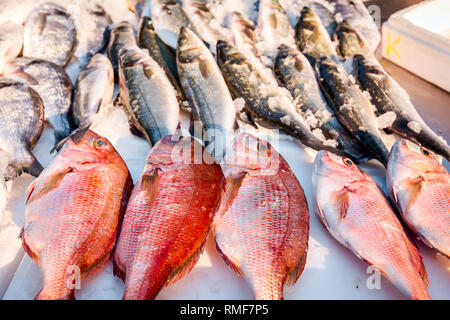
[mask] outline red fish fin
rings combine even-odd
[[[36,262],[37,265],[39,265],[39,263],[38,254],[34,252],[33,251],[26,242],[24,235],[24,229],[22,229],[20,236],[20,237],[22,240],[22,245],[25,251],[32,260]]]
[[[243,273],[238,266],[237,266],[225,255],[216,242],[216,249],[230,269],[231,269],[236,273],[241,276],[245,275]]]
[[[415,178],[407,179],[404,183],[405,187],[404,187],[406,194],[406,200],[407,198],[405,212],[408,211],[417,199],[422,187],[422,182],[424,181],[423,177],[419,176]]]
[[[34,190],[37,183],[38,179],[35,179],[30,185],[27,190],[26,193],[27,194],[25,203],[27,204]]]
[[[335,202],[336,207],[340,215],[340,220],[343,220],[346,216],[349,205],[349,192],[347,187],[345,187],[341,190],[336,192],[335,191],[333,195]]]
[[[314,204],[314,209],[316,213],[316,215],[321,219],[319,219],[326,229],[329,229],[329,225],[327,221],[326,220],[325,216],[322,209],[317,201],[315,201]]]
[[[408,249],[410,258],[413,264],[417,269],[417,270],[427,287],[430,285],[428,278],[427,272],[421,255],[418,249],[414,244],[408,237],[406,233],[405,236],[405,240],[407,244]]]
[[[219,214],[222,214],[226,212],[231,206],[233,202],[239,191],[241,185],[247,173],[243,171],[236,174],[232,175],[226,178],[225,188],[225,192],[223,195],[222,199],[222,203],[219,210]]]
[[[287,276],[286,284],[289,286],[295,284],[302,273],[304,269],[306,262],[307,254],[307,250],[305,250],[298,263],[289,273]]]
[[[113,252],[112,248],[107,252],[91,266],[88,268],[84,270],[82,270],[82,277],[85,278],[89,277],[89,276],[94,274],[107,264],[107,263],[110,259],[113,253]]]
[[[126,275],[126,271],[121,269],[119,265],[118,264],[114,258],[113,261],[113,275],[118,277],[121,278],[125,283]]]
[[[156,198],[158,190],[159,177],[158,172],[160,169],[156,168],[156,169],[149,173],[142,176],[141,181],[141,188],[147,190],[147,195],[148,201],[151,205],[152,204]]]
[[[186,259],[186,261],[172,271],[168,278],[168,279],[165,284],[165,286],[167,286],[176,282],[182,278],[191,271],[197,262],[200,256],[204,249],[209,232],[210,231],[208,231],[199,247],[194,251],[190,257]]]
[[[27,198],[27,203],[30,202],[30,203],[37,199],[41,198],[50,192],[54,189],[58,187],[58,186],[67,174],[74,171],[76,169],[69,167],[64,170],[51,175],[44,185],[31,195]],[[33,187],[33,192],[35,189],[35,184]]]

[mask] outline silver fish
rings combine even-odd
[[[338,26],[335,33],[335,37],[338,41],[338,53],[346,59],[352,57],[357,54],[363,55],[373,63],[379,64],[379,63],[372,51],[368,46],[365,40],[361,36],[358,31],[353,28],[345,19]]]
[[[136,47],[124,47],[119,52],[119,57],[120,95],[124,100],[126,109],[133,124],[147,139],[153,145],[165,136],[174,133],[179,123],[179,106],[175,91],[163,70],[149,55],[147,50]]]
[[[225,41],[219,40],[218,45],[218,54],[219,66],[230,89],[235,97],[242,97],[246,102],[245,110],[252,119],[264,125],[274,126],[282,129],[289,134],[298,139],[305,145],[317,150],[326,149],[342,155],[344,153],[337,149],[334,141],[327,141],[315,135],[311,132],[307,123],[295,109],[290,93],[282,91],[280,88],[267,81],[261,73],[233,46]]]
[[[318,15],[323,25],[327,31],[330,37],[331,38],[332,38],[334,34],[337,27],[337,23],[336,19],[334,15],[327,7],[322,4],[318,2],[311,2],[310,4],[309,2],[309,7]]]
[[[6,153],[8,160],[8,166],[3,173],[5,179],[9,180],[14,178],[23,171],[25,171],[37,177],[43,169],[42,167],[30,151],[33,148],[41,134],[44,124],[44,107],[41,99],[35,91],[25,84],[4,78],[0,78],[0,153]]]
[[[188,17],[180,5],[174,0],[153,0],[151,3],[151,17],[154,24],[155,31],[164,43],[175,50],[177,46],[177,41],[181,26],[188,28],[197,34],[199,34],[196,27]]]
[[[23,55],[25,56],[43,59],[54,63],[60,66],[66,66],[74,55],[77,42],[77,37],[75,23],[69,14],[60,6],[50,3],[46,3],[33,10],[28,17],[25,23]]]
[[[274,64],[274,71],[280,83],[288,89],[294,98],[296,108],[309,123],[311,131],[320,130],[326,138],[337,141],[339,149],[343,150],[346,155],[358,162],[366,161],[372,157],[355,139],[342,125],[335,116],[333,110],[328,104],[320,89],[314,70],[305,56],[297,50],[282,44],[279,49]]]
[[[290,46],[295,46],[295,33],[283,8],[278,0],[261,0],[259,4],[259,13],[258,26],[261,39],[265,44],[264,55],[273,61],[278,47],[283,44]]]
[[[363,37],[368,44],[370,49],[374,52],[378,46],[381,40],[381,36],[377,25],[374,20],[369,13],[367,9],[361,0],[327,0],[334,5],[335,11],[335,15],[340,15],[342,19],[348,21],[354,28],[360,32]]]
[[[384,141],[380,131],[377,125],[377,119],[374,112],[374,108],[368,98],[351,79],[343,68],[328,58],[323,57],[318,61],[317,70],[322,88],[329,102],[333,107],[337,116],[343,125],[369,150],[371,150],[380,162],[386,165],[389,151]]]
[[[96,54],[90,59],[88,63],[81,71],[76,82],[74,92],[74,99],[72,107],[72,118],[76,127],[82,127],[90,125],[98,111],[112,101],[114,86],[114,72],[110,60],[105,56],[101,54]]]
[[[207,43],[209,48],[215,56],[216,44],[218,39],[222,39],[227,40],[229,36],[225,35],[225,29],[221,27],[220,22],[216,20],[213,14],[202,0],[181,0],[182,7],[184,11],[189,18],[192,22],[198,32],[198,35]]]
[[[23,42],[23,26],[10,21],[0,24],[0,74],[1,74],[6,63],[12,60],[18,56],[22,50]]]
[[[45,112],[45,120],[52,125],[55,131],[55,143],[57,143],[70,134],[71,130],[68,118],[68,113],[70,108],[72,93],[72,84],[69,77],[63,68],[51,62],[33,58],[21,57],[16,59],[7,66],[5,72],[5,76],[25,82],[39,94],[44,104]]]
[[[113,22],[110,16],[101,5],[94,3],[89,5],[86,9],[81,11],[80,17],[75,22],[77,26],[78,40],[78,44],[76,50],[76,55],[84,66],[90,58],[104,48],[107,42],[109,34],[108,26]]]
[[[297,45],[300,51],[307,56],[313,59],[318,59],[321,57],[329,57],[339,64],[339,60],[334,45],[329,36],[318,15],[309,7],[303,7],[300,18],[295,28],[296,34]]]
[[[115,78],[118,79],[118,56],[119,50],[125,47],[131,47],[136,45],[136,39],[135,39],[133,26],[127,21],[122,21],[111,30],[110,35],[109,41],[107,49],[107,54],[111,62],[114,69],[115,74]]]
[[[260,55],[254,46],[258,38],[255,25],[250,19],[242,13],[235,11],[233,11],[229,17],[229,19],[227,22],[227,28],[231,31],[234,44],[241,49],[246,46],[250,49],[255,56]]]
[[[205,133],[204,139],[211,153],[216,156],[216,159],[221,159],[231,137],[231,131],[235,123],[235,109],[234,104],[226,83],[217,65],[213,56],[203,43],[202,40],[187,28],[182,27],[179,35],[177,51],[177,62],[181,83],[191,104],[194,108],[193,112],[202,123]]]
[[[153,23],[150,17],[143,16],[140,23],[139,30],[137,38],[139,46],[142,48],[147,49],[150,55],[160,66],[165,71],[168,78],[173,86],[176,90],[177,96],[180,102],[184,100],[184,95],[178,80],[178,74],[175,55],[172,51],[159,37],[154,30]],[[181,102],[180,106],[184,105]]]
[[[424,146],[442,155],[448,160],[450,160],[450,148],[445,140],[437,135],[423,120],[412,104],[408,94],[395,80],[386,73],[378,63],[373,63],[361,55],[356,55],[354,59],[355,70],[357,77],[359,83],[363,89],[368,91],[377,110],[380,114],[384,114],[388,112],[393,112],[396,116],[395,120],[389,128],[396,133],[408,139],[418,142]]]

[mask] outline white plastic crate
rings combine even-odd
[[[432,0],[426,1],[397,12],[390,17],[383,25],[382,30],[382,51],[383,57],[389,60],[426,80],[450,92],[450,0]]]

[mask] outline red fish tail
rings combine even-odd
[[[268,281],[264,281],[264,279],[259,279],[261,280],[255,282],[253,288],[255,295],[255,300],[283,300],[283,285],[281,282],[277,283],[272,283]]]
[[[150,265],[144,270],[133,267],[127,268],[124,294],[122,298],[124,300],[154,300],[164,286],[170,275],[171,270],[168,266],[162,265],[158,266]]]
[[[34,300],[75,300],[74,291],[75,290],[68,290],[67,292],[60,294],[62,295],[57,295],[53,294],[44,288],[35,296]]]

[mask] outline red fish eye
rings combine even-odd
[[[349,167],[353,166],[353,164],[354,164],[352,160],[348,158],[344,158],[343,160],[344,164],[348,166]]]
[[[96,139],[93,143],[94,147],[98,148],[102,148],[106,146],[107,145],[106,141],[100,138]]]
[[[420,149],[421,153],[427,156],[431,155],[429,154],[431,153],[427,150],[421,147]]]

